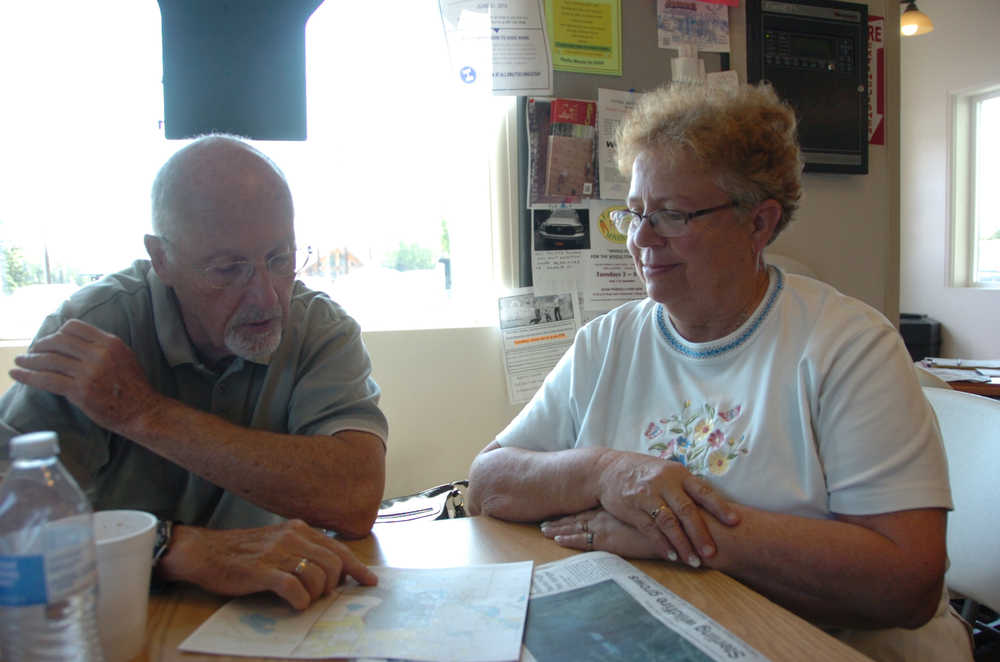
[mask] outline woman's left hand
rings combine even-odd
[[[554,540],[558,544],[565,547],[587,551],[598,549],[609,552],[628,558],[662,558],[651,539],[635,528],[619,520],[602,508],[598,508],[555,520],[541,523],[542,534]]]

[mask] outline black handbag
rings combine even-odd
[[[414,494],[387,499],[381,502],[376,524],[386,523],[459,518],[468,516],[464,507],[464,492],[468,485],[468,479],[439,485]]]

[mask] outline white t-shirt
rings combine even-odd
[[[952,508],[945,454],[933,412],[922,392],[900,335],[879,312],[819,281],[770,268],[770,287],[754,314],[731,335],[706,343],[689,343],[676,332],[663,306],[649,299],[627,303],[585,326],[534,397],[497,438],[499,445],[545,451],[587,447],[607,447],[677,459],[733,501],[766,510],[816,518],[831,518],[833,514],[866,515],[926,507]],[[913,651],[922,650],[928,661],[943,650],[957,660],[968,636],[942,596],[937,616],[919,630],[837,631],[839,637],[880,660],[913,659]]]
[[[772,266],[769,289],[755,313],[734,333],[709,343],[689,343],[676,332],[663,306],[647,299],[626,304],[587,324],[531,401],[498,437],[499,444],[538,450],[559,450],[577,447],[605,447],[651,454],[682,461],[732,500],[766,510],[819,518],[834,514],[863,515],[926,507],[952,508],[945,455],[932,409],[924,398],[900,335],[878,311],[811,278],[784,274]]]

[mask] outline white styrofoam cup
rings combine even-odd
[[[152,560],[157,518],[150,513],[134,510],[108,510],[94,512],[94,527],[99,583],[98,608],[98,621],[102,644],[107,662],[125,662],[136,657],[142,650],[145,640]]]

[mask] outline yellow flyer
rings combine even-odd
[[[621,0],[546,0],[545,6],[548,32],[550,38],[554,69],[572,72],[622,76],[621,37]]]

